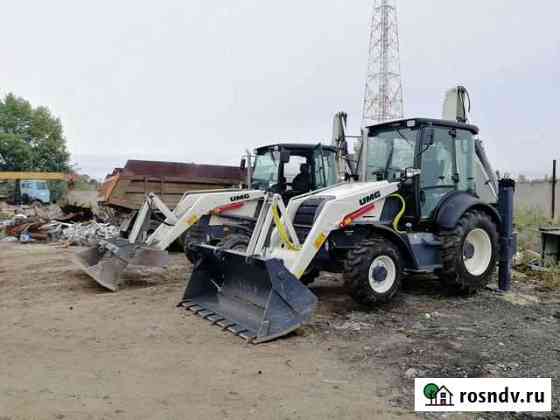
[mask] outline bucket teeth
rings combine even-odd
[[[224,318],[218,315],[212,315],[206,318],[206,319],[212,323],[212,324],[216,324],[220,321],[223,321],[224,319]]]
[[[201,258],[195,266],[186,286],[181,306],[207,320],[221,328],[254,343],[266,342],[288,334],[310,319],[317,302],[316,296],[285,268],[281,260],[245,255],[203,245],[198,247]]]
[[[208,321],[213,325],[217,326],[224,331],[230,332],[250,342],[254,340],[255,336],[250,334],[248,330],[235,322],[230,321],[211,311],[203,308],[199,305],[195,303],[187,301],[183,301],[178,306],[195,314]]]

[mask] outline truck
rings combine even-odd
[[[115,168],[112,173],[108,174],[98,190],[97,201],[99,206],[110,211],[113,222],[121,226],[122,233],[125,237],[137,213],[144,203],[147,193],[157,192],[161,200],[170,208],[174,208],[186,192],[211,189],[220,189],[238,187],[244,178],[244,171],[238,166],[229,166],[142,160],[128,160],[123,168]]]

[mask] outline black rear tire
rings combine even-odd
[[[498,252],[498,235],[496,225],[488,214],[473,209],[463,215],[454,229],[440,232],[442,247],[441,255],[442,261],[442,269],[438,276],[449,286],[455,288],[464,293],[472,293],[486,286],[492,277],[495,270]]]
[[[362,240],[348,255],[345,264],[344,280],[350,291],[351,296],[359,303],[370,306],[380,303],[387,302],[393,298],[401,288],[402,270],[402,260],[399,250],[391,241],[381,237],[375,237]]]

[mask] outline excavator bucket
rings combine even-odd
[[[118,238],[106,241],[102,241],[95,247],[79,252],[74,255],[74,260],[82,269],[86,273],[102,286],[114,292],[119,290],[122,283],[121,275],[124,270],[129,264],[137,265],[163,267],[167,265],[169,259],[167,252],[146,248],[139,247],[130,243],[125,239]]]
[[[201,258],[196,264],[184,293],[183,300],[179,305],[193,312],[216,325],[254,343],[269,341],[289,333],[310,319],[317,303],[316,296],[284,267],[282,260],[250,256],[231,250],[225,250],[205,245],[197,245]]]

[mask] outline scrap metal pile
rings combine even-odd
[[[91,212],[83,211],[74,211],[66,214],[57,206],[44,207],[21,206],[11,206],[2,208],[1,214],[4,220],[0,220],[0,237],[4,241],[12,241],[29,242],[33,241],[54,242],[61,242],[66,245],[93,246],[100,240],[105,240],[119,236],[119,230],[116,226],[96,220],[92,217]]]

